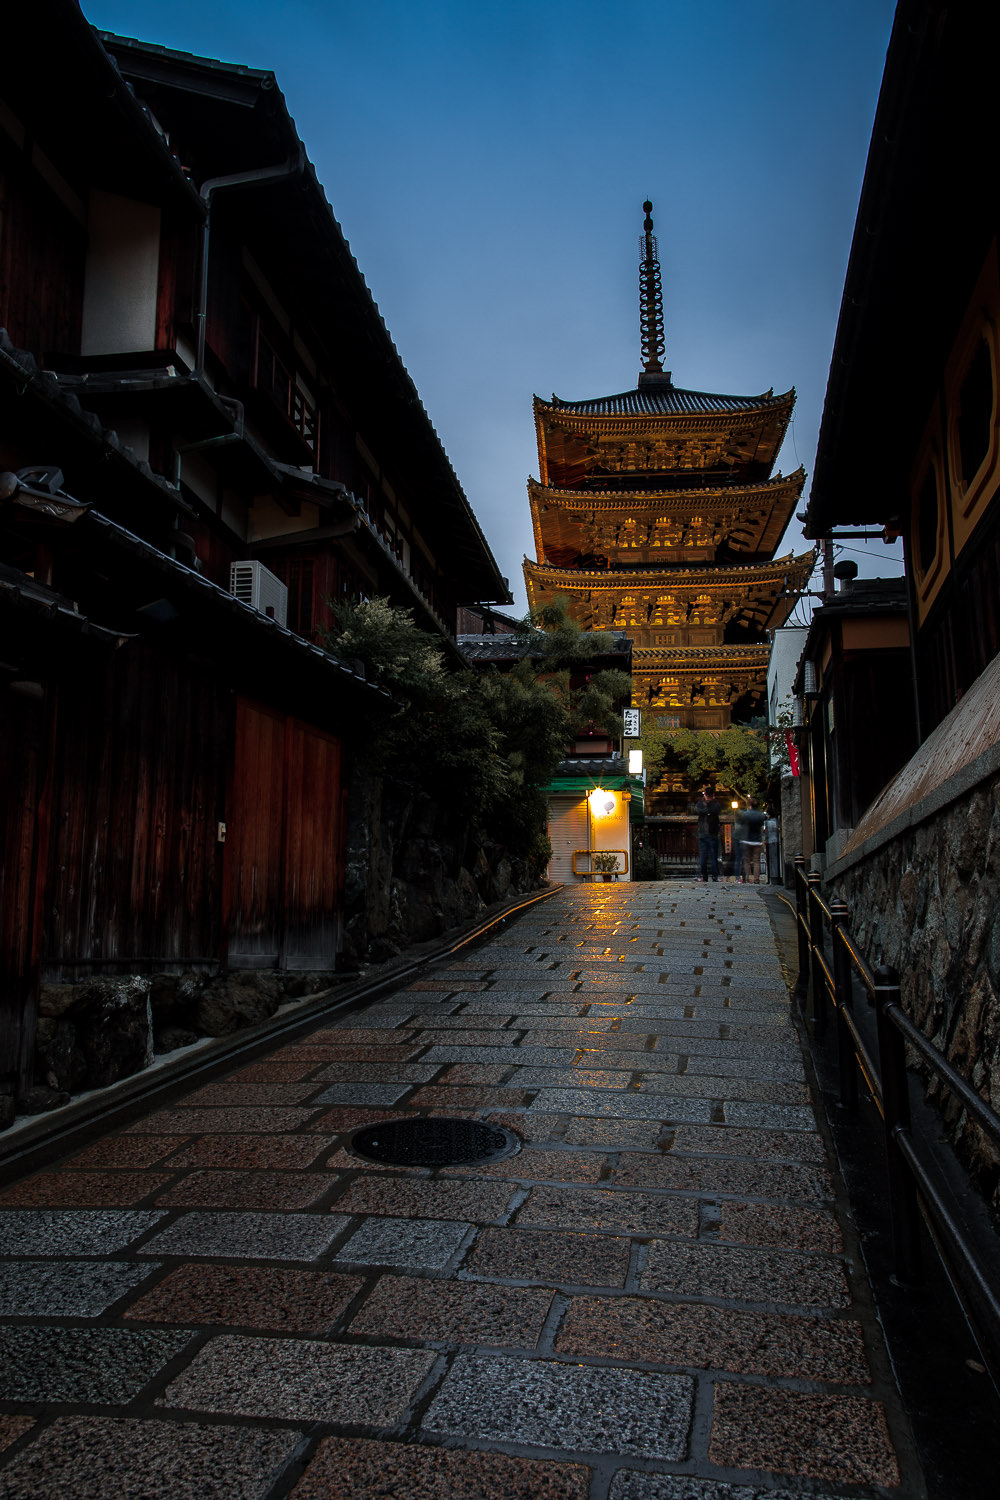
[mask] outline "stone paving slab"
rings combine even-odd
[[[757,1250],[704,1243],[689,1245],[672,1240],[652,1243],[647,1264],[640,1281],[644,1289],[736,1301],[812,1307],[845,1308],[850,1305],[850,1293],[841,1263],[833,1258]]]
[[[506,1048],[487,1046],[470,1047],[434,1045],[421,1057],[429,1064],[455,1063],[464,1062],[497,1063],[502,1061],[508,1068],[522,1062],[533,1065],[570,1065],[578,1053],[576,1048],[563,1046],[543,1047],[519,1045],[515,1054],[507,1052]]]
[[[70,1256],[111,1254],[124,1248],[168,1217],[164,1211],[94,1210],[55,1210],[10,1210],[0,1213],[0,1256]]]
[[[510,1083],[520,1088],[529,1089],[570,1084],[576,1087],[626,1089],[634,1079],[634,1070],[605,1069],[577,1065],[571,1068],[543,1067],[517,1067],[511,1074]]]
[[[691,1475],[674,1476],[622,1469],[616,1474],[609,1491],[609,1500],[802,1500],[802,1491],[777,1490],[701,1479]],[[810,1500],[835,1500],[831,1495],[810,1492]]]
[[[681,1121],[692,1123],[708,1123],[714,1118],[711,1100],[687,1099],[665,1094],[644,1095],[602,1089],[590,1091],[576,1088],[543,1088],[538,1091],[530,1107],[541,1110],[580,1114],[591,1114],[629,1119],[651,1119]]]
[[[65,1500],[69,1497],[142,1496],[144,1500],[197,1500],[225,1495],[226,1500],[263,1500],[301,1441],[301,1432],[145,1420],[90,1417],[60,1417],[0,1474],[0,1500]],[[220,1475],[224,1475],[225,1489],[220,1488]]]
[[[533,1187],[515,1216],[518,1226],[553,1226],[631,1234],[672,1234],[692,1238],[697,1234],[699,1219],[697,1203],[667,1196],[658,1197],[621,1190],[586,1190],[576,1187]]]
[[[478,1222],[488,1222],[506,1215],[513,1192],[509,1186],[482,1182],[469,1182],[395,1180],[363,1175],[350,1184],[337,1198],[334,1205],[337,1212],[355,1215],[395,1216],[416,1219],[463,1218]]]
[[[485,1229],[479,1235],[472,1252],[466,1259],[463,1275],[544,1282],[553,1285],[623,1287],[628,1273],[631,1248],[629,1239],[604,1235],[514,1228],[510,1229]]]
[[[574,1036],[573,1056],[579,1053],[635,1053],[640,1054],[652,1051],[656,1040],[646,1035],[591,1031],[580,1033]],[[524,1057],[528,1049],[558,1047],[560,1037],[564,1048],[568,1039],[565,1033],[545,1030],[529,1032],[519,1047],[519,1056]]]
[[[515,1497],[529,1497],[533,1500],[588,1500],[592,1471],[582,1464],[539,1461],[500,1453],[454,1450],[420,1444],[385,1443],[367,1439],[327,1438],[320,1445],[314,1460],[292,1494],[293,1500],[369,1500],[376,1495],[391,1495],[410,1500],[511,1500]]]
[[[763,1080],[750,1077],[695,1075],[674,1076],[668,1073],[652,1073],[648,1076],[640,1075],[637,1086],[640,1093],[665,1092],[679,1097],[706,1098],[757,1103],[779,1103],[783,1101],[805,1105],[810,1097],[805,1084],[782,1081]]]
[[[157,1500],[360,1500],[388,1493],[420,1500],[696,1500],[844,1500],[899,1492],[896,1398],[873,1354],[879,1334],[860,1287],[857,1247],[834,1213],[834,1184],[804,1084],[800,1043],[780,978],[766,911],[755,889],[665,882],[567,889],[484,945],[406,988],[231,1071],[4,1191],[0,1218],[0,1500],[122,1493]],[[516,1132],[523,1149],[503,1160],[430,1168],[364,1162],[351,1148],[360,1127],[429,1114],[492,1121]]]
[[[265,1171],[259,1169],[252,1172],[241,1170],[195,1170],[156,1197],[157,1206],[171,1206],[270,1210],[308,1208],[329,1192],[339,1178],[326,1173]]]
[[[546,1289],[498,1286],[494,1284],[391,1276],[383,1276],[349,1327],[352,1333],[375,1335],[410,1341],[417,1340],[451,1345],[504,1346],[531,1350],[536,1346],[552,1303],[553,1293]]]
[[[729,1102],[724,1103],[724,1117],[727,1124],[754,1126],[783,1131],[800,1129],[810,1131],[815,1130],[815,1116],[810,1105],[783,1105],[772,1103]]]
[[[622,1153],[611,1177],[615,1185],[708,1194],[714,1197],[732,1194],[747,1198],[798,1199],[832,1199],[833,1186],[828,1172],[819,1167],[741,1159],[721,1160],[710,1157],[687,1157],[676,1154],[678,1142],[675,1137],[674,1152],[645,1154]]]
[[[882,1407],[876,1402],[846,1395],[823,1395],[783,1390],[774,1392],[727,1382],[716,1385],[710,1456],[714,1462],[728,1467],[765,1469],[784,1474],[839,1480],[850,1484],[898,1485],[900,1475]]]
[[[548,1448],[633,1455],[674,1460],[684,1457],[692,1408],[693,1382],[684,1377],[530,1361],[504,1361],[492,1356],[458,1356],[444,1384],[424,1417],[424,1431],[446,1437],[526,1443]]]
[[[338,1345],[304,1340],[285,1340],[221,1334],[207,1343],[187,1369],[169,1383],[157,1405],[232,1416],[282,1418],[294,1410],[302,1422],[337,1422],[384,1427],[398,1423],[433,1364],[434,1355],[426,1351]]]
[[[109,1208],[134,1206],[172,1181],[170,1173],[130,1172],[105,1173],[105,1172],[78,1171],[42,1172],[13,1186],[0,1195],[0,1208],[8,1205],[42,1208]]]
[[[307,1334],[327,1333],[365,1284],[360,1277],[344,1274],[268,1267],[197,1263],[176,1268],[154,1287],[131,1303],[123,1315],[130,1321],[207,1326],[225,1326],[270,1329]]]
[[[0,1328],[0,1365],[4,1400],[32,1405],[51,1402],[120,1405],[130,1402],[193,1337],[192,1330],[126,1331],[114,1328],[82,1328],[43,1325]]]
[[[472,1230],[472,1225],[467,1222],[426,1219],[415,1222],[407,1218],[380,1217],[367,1220],[347,1241],[336,1257],[337,1262],[365,1265],[407,1266],[430,1271],[443,1269],[459,1251]]]
[[[675,1152],[714,1153],[739,1157],[748,1157],[755,1160],[780,1158],[817,1163],[825,1163],[825,1149],[822,1139],[815,1130],[790,1132],[732,1127],[693,1127],[683,1126],[677,1130],[674,1139]]]
[[[786,1377],[863,1386],[871,1382],[861,1327],[852,1321],[747,1312],[713,1306],[624,1297],[574,1298],[560,1327],[554,1348],[563,1355],[607,1356],[624,1361],[696,1367],[752,1375]]]
[[[345,1217],[336,1215],[319,1216],[302,1213],[216,1212],[188,1212],[143,1244],[141,1254],[197,1256],[302,1261],[312,1261],[326,1251],[349,1222]]]
[[[0,1263],[0,1318],[95,1318],[147,1279],[155,1267],[115,1261],[24,1261]]]
[[[295,1130],[314,1114],[314,1109],[292,1108],[187,1108],[180,1107],[156,1111],[128,1126],[129,1133],[165,1135],[169,1134],[198,1135],[209,1133],[237,1133],[258,1132],[270,1134]]]
[[[335,1137],[309,1134],[300,1136],[259,1136],[205,1135],[171,1153],[166,1164],[172,1168],[240,1169],[262,1175],[270,1168],[309,1168],[333,1145]],[[278,1174],[283,1181],[287,1179],[288,1173]]]

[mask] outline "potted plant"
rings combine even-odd
[[[601,874],[604,881],[611,881],[613,873],[618,872],[618,854],[614,851],[600,851],[592,854],[592,867],[594,871]]]

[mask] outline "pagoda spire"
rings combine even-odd
[[[663,370],[665,347],[661,275],[656,238],[653,233],[652,204],[649,199],[643,203],[644,215],[644,233],[640,240],[641,259],[639,269],[641,344],[643,370],[639,377],[639,384],[670,384],[670,373]]]

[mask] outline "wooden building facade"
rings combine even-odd
[[[807,535],[820,539],[844,525],[878,526],[903,541],[912,634],[920,739],[926,739],[1000,653],[1000,201],[995,182],[994,61],[1000,26],[995,14],[933,0],[902,0],[897,12],[865,175],[831,368],[806,527]]]
[[[829,376],[806,530],[814,538],[836,537],[842,528],[879,527],[903,541],[911,647],[905,670],[917,721],[917,749],[859,816],[850,839],[823,871],[827,895],[845,900],[855,941],[869,963],[896,967],[904,1013],[994,1111],[1000,1110],[1000,863],[1000,266],[1000,189],[996,168],[996,60],[1000,43],[1000,13],[993,7],[939,0],[898,0],[870,144]],[[1000,1208],[996,1146],[955,1092],[927,1073],[928,1096],[940,1110],[942,1130],[983,1191],[996,1224]],[[960,1293],[964,1309],[977,1306],[971,1285]]]
[[[509,603],[509,591],[304,152],[273,75],[95,33],[72,0],[40,0],[5,24],[6,68],[0,99],[0,613],[0,789],[6,812],[0,899],[0,1093],[8,1098],[29,1084],[39,983],[166,969],[335,968],[343,910],[345,801],[367,722],[384,695],[356,663],[336,661],[318,642],[337,598],[386,596],[439,638],[458,664],[455,626],[461,604]]]

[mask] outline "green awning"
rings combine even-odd
[[[554,778],[547,788],[549,793],[561,793],[577,791],[590,792],[598,788],[616,790],[632,786],[632,780],[625,775],[603,776],[599,778],[582,777]]]

